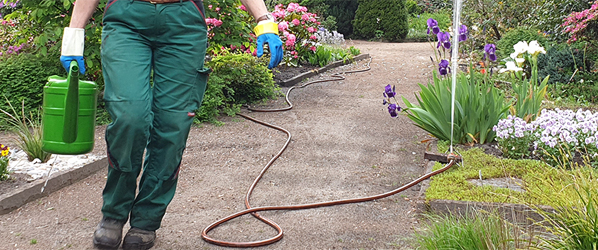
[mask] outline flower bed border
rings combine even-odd
[[[468,201],[446,200],[434,200],[426,201],[425,192],[430,185],[430,178],[422,182],[420,192],[415,202],[416,209],[419,214],[429,212],[446,215],[450,214],[455,215],[463,215],[466,213],[469,215],[475,215],[474,211],[478,211],[482,210],[491,212],[495,211],[501,215],[503,219],[513,223],[517,223],[529,225],[535,222],[543,221],[543,217],[527,205],[508,203],[482,202]],[[428,161],[425,166],[424,174],[431,173],[436,162],[432,161]],[[553,212],[556,210],[549,206],[543,206],[537,206],[547,212]]]
[[[6,214],[18,208],[27,203],[46,196],[87,177],[108,166],[107,158],[103,158],[101,159],[72,170],[58,173],[49,179],[43,193],[41,191],[47,179],[43,178],[26,184],[12,191],[2,195],[0,195],[0,215]]]
[[[323,67],[305,72],[298,75],[289,79],[281,81],[279,86],[285,87],[289,87],[295,85],[300,82],[306,79],[317,75],[325,72],[331,69],[345,65],[350,64],[354,62],[370,58],[370,54],[361,54],[356,56],[351,60],[341,61],[343,60],[336,61],[329,64]]]

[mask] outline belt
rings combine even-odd
[[[174,3],[181,2],[181,0],[137,0],[140,1],[148,2],[154,4],[159,4]],[[183,2],[186,1],[190,1],[188,0],[182,0]]]

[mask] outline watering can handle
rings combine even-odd
[[[79,110],[79,83],[78,79],[79,73],[79,67],[77,62],[73,60],[70,64],[69,71],[67,78],[68,88],[64,106],[65,108],[63,134],[63,138],[64,142],[69,143],[75,142],[77,138],[77,134]]]

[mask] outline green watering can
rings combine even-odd
[[[79,68],[76,61],[72,61],[70,65],[68,77],[50,76],[47,83],[44,87],[43,94],[42,137],[42,150],[49,153],[73,155],[87,153],[93,150],[98,89],[95,82],[79,80]]]

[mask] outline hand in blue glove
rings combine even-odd
[[[68,72],[69,70],[71,61],[77,61],[79,67],[79,71],[82,75],[85,74],[85,70],[86,72],[83,56],[62,56],[61,55],[60,60],[63,66],[67,71]]]
[[[277,66],[281,62],[283,57],[282,42],[280,38],[277,34],[269,33],[258,35],[257,40],[257,58],[261,57],[263,54],[263,48],[265,43],[268,43],[271,56],[271,59],[268,68],[271,69]]]

